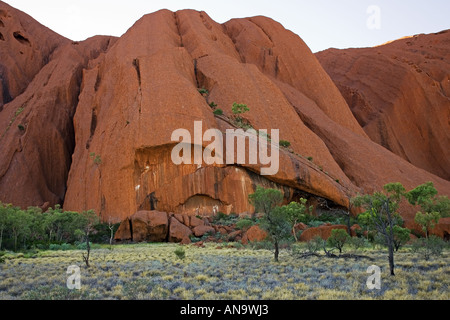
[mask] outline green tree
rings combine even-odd
[[[450,201],[447,196],[438,196],[438,192],[431,181],[418,186],[405,194],[406,197],[410,204],[420,206],[421,210],[415,215],[415,222],[421,225],[424,232],[428,239],[430,229],[433,229],[441,217],[446,217],[450,216]]]
[[[10,209],[11,205],[7,205],[0,202],[0,251],[2,250],[3,238],[3,236],[6,230],[7,230],[8,220],[8,213]]]
[[[282,206],[280,210],[284,211],[286,218],[289,223],[291,227],[292,233],[294,237],[295,241],[298,241],[297,236],[295,232],[295,225],[301,221],[303,221],[307,220],[305,212],[306,212],[306,205],[305,205],[307,201],[306,199],[300,198],[300,202],[296,202],[294,201],[289,203],[288,205]]]
[[[391,183],[385,185],[383,188],[383,192],[375,192],[371,195],[356,196],[353,200],[353,204],[358,207],[362,207],[366,209],[364,218],[367,225],[381,235],[388,250],[388,257],[390,269],[390,275],[395,276],[394,269],[394,225],[399,221],[397,211],[401,200],[406,191],[400,183]]]
[[[441,217],[439,213],[437,212],[427,212],[423,213],[419,211],[420,212],[417,212],[415,217],[414,220],[417,224],[421,225],[422,229],[426,236],[428,239],[430,230],[434,229],[435,225],[439,222],[439,220]]]
[[[327,243],[330,247],[338,249],[340,254],[342,253],[342,249],[347,242],[350,238],[350,237],[346,231],[342,229],[333,229],[331,232],[331,236],[327,239]]]
[[[418,186],[405,194],[405,198],[406,197],[410,204],[420,206],[423,212],[438,212],[441,217],[446,217],[450,216],[450,199],[446,196],[438,196],[438,192],[431,181],[426,183]]]
[[[17,251],[17,247],[19,238],[24,240],[29,233],[30,229],[31,220],[29,214],[25,211],[24,211],[19,208],[15,207],[8,211],[7,220],[8,228],[10,229],[13,239],[14,246],[13,244],[14,251]]]
[[[87,211],[83,211],[79,216],[79,223],[80,229],[77,230],[77,234],[82,235],[86,243],[86,254],[87,255],[83,254],[83,259],[87,267],[90,267],[89,261],[91,248],[90,245],[90,235],[96,231],[95,226],[101,222],[94,210],[89,210]]]
[[[407,243],[410,239],[410,230],[406,228],[404,228],[398,225],[394,225],[393,228],[394,240],[393,238],[395,251],[398,251],[400,247]]]
[[[268,234],[269,238],[272,242],[274,246],[274,258],[277,263],[279,260],[279,244],[281,240],[288,238],[291,230],[286,212],[279,207],[283,199],[283,195],[281,191],[274,189],[265,189],[259,186],[256,189],[255,193],[249,195],[249,201],[254,206],[257,211],[264,213],[263,217],[261,219],[261,228],[265,230]]]

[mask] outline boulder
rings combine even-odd
[[[246,237],[249,242],[257,242],[264,241],[268,235],[266,231],[262,230],[258,225],[252,225],[245,233]]]
[[[168,237],[169,242],[186,242],[189,237],[189,236],[193,234],[190,228],[186,226],[177,220],[176,218],[172,217],[170,220],[169,235],[169,239]]]
[[[138,211],[129,218],[123,220],[115,234],[115,240],[132,240],[136,242],[148,241],[153,242],[162,242],[166,240],[168,231],[168,218],[167,213],[156,211]]]
[[[323,239],[326,240],[331,236],[331,231],[334,229],[340,229],[347,230],[347,226],[343,225],[327,225],[326,224],[316,227],[312,227],[305,230],[304,230],[300,236],[299,240],[302,241],[306,242],[312,240],[314,237],[319,236]]]
[[[237,230],[235,231],[234,231],[228,234],[228,241],[238,241],[239,236],[243,235],[242,234],[242,230]]]
[[[206,224],[205,223],[203,219],[200,219],[195,216],[190,216],[189,219],[190,217],[190,222],[189,226],[192,228],[194,228],[198,226],[202,226]]]
[[[355,230],[359,230],[363,229],[357,224],[355,224],[350,228],[351,230],[351,236],[353,237],[357,236],[357,231]]]
[[[202,237],[204,234],[209,233],[213,234],[215,233],[215,229],[213,227],[209,226],[201,225],[199,225],[194,228],[193,227],[193,232],[196,237]]]
[[[307,225],[301,222],[299,223],[298,223],[294,226],[295,232],[299,232],[298,231],[307,229],[308,227]]]
[[[167,213],[163,212],[155,211],[140,211],[131,216],[131,223],[133,234],[133,241],[138,242],[143,241],[158,242],[162,242],[166,240],[168,231],[168,218]]]
[[[115,233],[114,238],[117,241],[128,241],[132,240],[132,238],[130,226],[130,219],[128,218],[121,222],[118,228]]]

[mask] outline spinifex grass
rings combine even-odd
[[[445,299],[449,299],[450,270],[449,251],[444,252],[444,256],[424,262],[406,248],[396,254],[396,277],[389,276],[386,255],[383,250],[369,250],[363,253],[372,256],[375,261],[318,257],[296,258],[287,250],[281,250],[280,263],[274,263],[272,251],[228,246],[207,243],[205,248],[199,248],[192,245],[185,246],[185,258],[181,260],[174,254],[177,244],[154,244],[116,245],[112,251],[105,248],[92,250],[91,267],[87,269],[82,262],[82,250],[58,251],[43,251],[31,257],[20,254],[7,254],[5,262],[0,264],[0,299]],[[366,285],[367,277],[366,268],[373,263],[381,267],[381,290],[369,290]],[[81,268],[81,290],[69,290],[66,286],[68,266],[76,264]]]

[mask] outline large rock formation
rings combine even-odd
[[[88,67],[88,62],[106,50],[112,39],[108,37],[97,37],[78,43],[74,43],[52,32],[27,16],[0,1],[0,31],[4,40],[0,41],[0,77],[3,99],[0,95],[0,102],[10,102],[0,107],[0,201],[24,207],[31,206],[45,206],[63,203],[65,197],[67,180],[75,144],[73,122],[84,68]],[[14,37],[14,29],[21,37]]]
[[[449,194],[449,182],[414,166],[371,140],[358,123],[338,89],[304,42],[297,36],[269,18],[261,17],[233,20],[221,25],[211,20],[206,13],[189,10],[174,12],[163,10],[143,17],[120,38],[97,37],[77,44],[63,40],[38,72],[20,95],[5,105],[0,113],[1,142],[0,175],[0,201],[11,202],[21,206],[63,203],[64,209],[80,211],[93,208],[105,220],[112,218],[122,222],[136,212],[155,210],[175,213],[169,219],[168,238],[181,241],[191,231],[183,217],[183,224],[175,218],[177,214],[184,213],[193,216],[209,215],[214,212],[253,212],[247,196],[259,185],[281,189],[287,201],[301,197],[326,199],[329,206],[347,206],[350,197],[358,192],[375,190],[392,181],[401,181],[408,189],[432,180],[441,193]],[[263,163],[222,165],[174,164],[171,159],[173,130],[184,128],[194,137],[194,121],[202,121],[202,133],[213,127],[224,133],[227,129],[236,129],[231,108],[233,102],[246,103],[251,110],[241,116],[256,129],[280,129],[280,138],[291,143],[290,148],[280,148],[279,170],[275,175],[261,176]],[[10,16],[22,19],[20,13],[1,3]],[[225,114],[215,117],[210,106],[214,102]],[[206,148],[210,142],[202,142],[201,148]],[[0,46],[8,46],[8,42],[0,41]]]
[[[58,48],[71,42],[70,40],[60,36],[47,28],[43,26],[26,14],[15,9],[5,3],[0,2],[0,54],[1,58],[0,63],[0,112],[2,109],[3,105],[11,101],[25,91],[33,79],[49,61],[52,54]]]
[[[448,180],[450,180],[450,30],[435,34],[419,35],[402,39],[374,48],[349,49],[343,50],[331,49],[315,54],[335,82],[348,103],[354,115],[369,137],[374,141],[417,166]]]

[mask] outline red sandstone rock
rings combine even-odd
[[[436,224],[435,228],[431,230],[430,229],[430,234],[435,235],[447,240],[450,240],[450,217],[446,218],[442,218],[440,219],[438,224]]]
[[[448,62],[450,58],[450,31],[446,30],[435,34],[421,34],[391,42],[387,44],[371,48],[337,50],[331,49],[317,53],[316,56],[329,74],[340,90],[358,121],[370,138],[416,166],[426,170],[448,180],[450,179],[450,124],[448,120],[450,116],[450,66]]]
[[[234,231],[228,234],[228,241],[238,241],[239,236],[243,235],[242,234],[242,230],[237,230],[235,231]]]
[[[197,227],[198,226],[204,226],[205,224],[203,220],[198,218],[194,216],[191,216],[190,218],[190,222],[189,226],[193,228]]]
[[[255,225],[251,227],[245,232],[246,237],[249,242],[257,242],[265,240],[267,236],[267,232],[261,229],[258,225]]]
[[[357,224],[355,224],[350,228],[351,230],[351,236],[353,237],[357,236],[357,231],[355,230],[359,230],[363,229]]]
[[[131,216],[131,222],[133,234],[133,241],[138,242],[143,241],[160,242],[164,241],[167,237],[168,229],[168,222],[167,213],[163,212],[155,211],[140,211]]]
[[[129,219],[125,219],[120,225],[115,235],[115,240],[132,240],[136,242],[148,241],[153,242],[162,242],[166,240],[168,231],[168,218],[167,213],[156,211],[139,211],[132,215]]]
[[[189,217],[209,215],[218,210],[227,213],[254,212],[247,198],[257,186],[276,188],[283,191],[289,201],[298,193],[309,194],[310,202],[314,202],[314,197],[322,197],[342,206],[347,206],[349,197],[357,193],[378,190],[386,183],[399,180],[409,189],[431,180],[442,194],[450,194],[450,182],[417,168],[371,140],[358,123],[336,86],[301,39],[271,19],[262,17],[233,20],[223,25],[214,22],[203,12],[188,10],[173,12],[162,10],[143,17],[120,38],[97,37],[76,44],[56,38],[41,46],[47,65],[25,72],[20,85],[10,83],[8,88],[18,87],[17,96],[0,110],[0,128],[7,128],[14,117],[13,125],[4,133],[0,132],[0,201],[22,206],[64,203],[64,209],[78,211],[93,209],[105,220],[112,218],[124,220],[136,212],[156,210],[182,214],[182,223],[172,216],[174,234],[171,240],[182,241],[188,233]],[[233,102],[246,103],[251,110],[243,116],[257,129],[280,129],[280,138],[291,142],[290,150],[280,148],[280,170],[273,176],[261,176],[261,164],[198,166],[194,164],[174,165],[171,160],[171,134],[175,129],[184,128],[193,133],[193,121],[203,121],[203,131],[209,128],[227,129],[236,128],[229,119]],[[34,23],[33,31],[25,30],[32,45],[49,34]],[[18,12],[8,9],[0,16],[6,26],[8,14],[25,26],[32,22],[23,21]],[[225,117],[215,117],[209,105],[213,101],[224,111]],[[426,130],[430,145],[443,136]],[[16,37],[7,50],[13,53],[17,45],[24,45]],[[18,65],[28,70],[26,61],[16,57]],[[199,95],[198,87],[207,88],[210,94]],[[37,61],[29,51],[23,53],[31,61]],[[44,48],[57,48],[51,55]],[[407,124],[409,114],[405,112],[402,116]],[[0,51],[2,63],[5,53]],[[446,83],[441,81],[445,93]],[[408,211],[403,216],[412,217]]]
[[[192,231],[186,226],[173,217],[170,220],[169,235],[169,239],[168,237],[169,242],[181,242],[186,243],[187,239],[189,239],[189,236],[192,235]]]
[[[132,238],[130,226],[130,220],[131,219],[127,218],[126,219],[122,221],[114,235],[114,239],[117,241],[128,241],[132,240]]]
[[[186,236],[181,240],[180,244],[190,244],[191,242],[190,238],[187,236]]]
[[[199,225],[193,228],[193,232],[196,237],[202,237],[204,234],[209,233],[215,233],[215,231],[213,227],[209,226],[201,225]]]
[[[306,224],[302,223],[298,223],[293,227],[295,228],[295,232],[299,232],[298,231],[307,229],[309,227]]]
[[[63,37],[50,30],[39,23],[26,14],[15,9],[4,2],[0,2],[0,111],[2,111],[3,105],[11,101],[24,92],[33,79],[49,61],[53,52],[60,47],[69,44],[70,40]]]
[[[312,240],[314,237],[319,236],[323,239],[326,240],[331,236],[331,231],[334,229],[340,229],[347,230],[347,226],[343,225],[320,225],[322,226],[309,228],[303,231],[299,239],[300,241],[304,241],[306,242]]]

